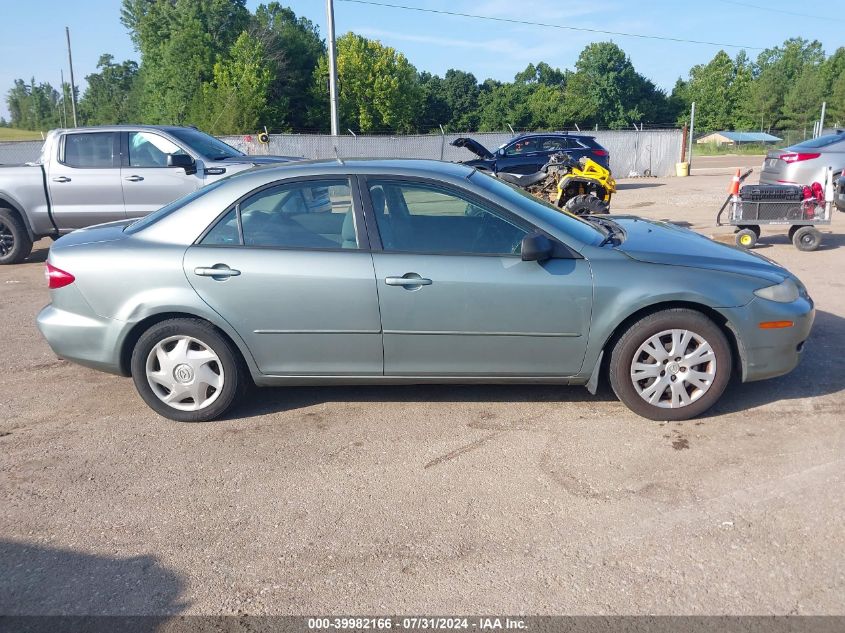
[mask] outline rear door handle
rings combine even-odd
[[[144,180],[145,179],[141,176],[137,175],[133,175],[125,178],[125,180],[132,182],[139,182]]]
[[[385,278],[385,283],[389,286],[412,287],[427,286],[433,283],[431,279],[423,278],[419,275],[415,273],[407,273],[401,277],[389,277]]]
[[[55,177],[52,179],[54,182],[63,183],[70,182],[71,178],[65,176],[61,176],[59,177]]]
[[[218,264],[213,267],[195,267],[194,272],[197,276],[208,277],[223,279],[240,275],[242,271],[230,268],[223,264]]]

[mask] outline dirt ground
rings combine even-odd
[[[48,243],[41,243],[30,264],[0,268],[0,321],[3,333],[0,387],[0,614],[319,614],[344,613],[705,614],[845,614],[845,464],[843,460],[845,320],[843,215],[837,217],[819,252],[797,252],[782,233],[765,233],[759,251],[800,275],[817,303],[818,319],[800,367],[788,376],[766,382],[732,386],[718,407],[700,420],[667,424],[636,418],[604,388],[596,398],[581,388],[477,386],[271,389],[257,393],[230,421],[182,425],[158,417],[138,398],[130,381],[57,361],[34,326],[34,315],[48,300],[42,269]],[[731,233],[715,227],[714,218],[736,165],[760,166],[760,157],[696,158],[691,178],[622,180],[613,210],[682,223],[707,235]]]

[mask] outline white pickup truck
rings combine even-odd
[[[223,176],[247,169],[257,164],[285,162],[299,159],[285,156],[249,156],[194,128],[169,126],[121,125],[55,130],[48,133],[38,162],[21,165],[0,167],[0,264],[20,263],[30,255],[33,242],[43,237],[55,237],[73,230],[105,222],[141,217]]]

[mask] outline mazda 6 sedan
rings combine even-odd
[[[814,320],[814,305],[798,278],[771,261],[670,224],[623,216],[573,217],[471,167],[434,161],[351,160],[314,162],[255,168],[218,181],[140,220],[102,225],[65,235],[52,246],[45,268],[52,302],[37,317],[39,328],[58,356],[100,370],[132,377],[140,396],[159,414],[178,421],[206,421],[225,414],[250,386],[427,383],[548,383],[585,386],[594,393],[600,380],[608,380],[617,396],[638,415],[657,420],[682,420],[701,414],[719,399],[732,375],[749,382],[785,374],[795,367]]]

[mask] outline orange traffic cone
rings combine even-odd
[[[732,178],[731,185],[729,186],[728,193],[734,197],[739,195],[740,177],[741,170],[738,168],[735,175]]]

